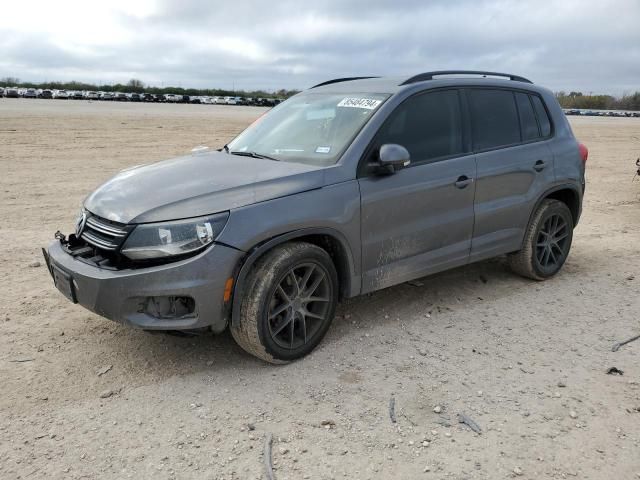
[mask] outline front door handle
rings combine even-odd
[[[540,172],[546,167],[546,163],[542,160],[539,160],[535,162],[534,167],[533,167],[536,172]]]
[[[456,180],[455,185],[457,188],[462,189],[466,188],[467,186],[473,182],[473,179],[466,176],[467,175],[462,175]]]

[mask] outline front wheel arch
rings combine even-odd
[[[239,322],[240,308],[243,295],[245,291],[247,277],[252,267],[258,259],[277,246],[286,242],[297,241],[302,241],[314,244],[326,250],[331,257],[338,273],[340,299],[359,295],[361,286],[360,279],[352,251],[346,238],[341,232],[331,228],[306,228],[285,233],[271,238],[258,244],[252,248],[238,266],[236,272],[231,302],[230,322],[232,326],[237,326]]]

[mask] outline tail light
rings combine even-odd
[[[579,146],[579,152],[582,160],[584,164],[586,164],[588,157],[588,149],[584,144],[580,143],[579,142],[578,148]]]

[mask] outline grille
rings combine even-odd
[[[105,251],[114,252],[120,248],[132,227],[126,225],[108,220],[91,214],[87,219],[85,226],[81,234],[81,238],[91,245]]]

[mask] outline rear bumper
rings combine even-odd
[[[196,256],[182,261],[154,267],[124,270],[108,270],[99,268],[74,258],[64,250],[59,241],[50,243],[47,253],[50,269],[57,268],[70,277],[72,294],[66,296],[75,299],[79,304],[95,313],[112,320],[147,330],[186,330],[210,327],[215,333],[225,329],[230,311],[223,298],[226,280],[234,275],[235,268],[244,253],[222,245],[215,245]],[[155,298],[176,297],[189,297],[196,303],[192,313],[180,316],[152,315],[145,307],[151,297]]]

